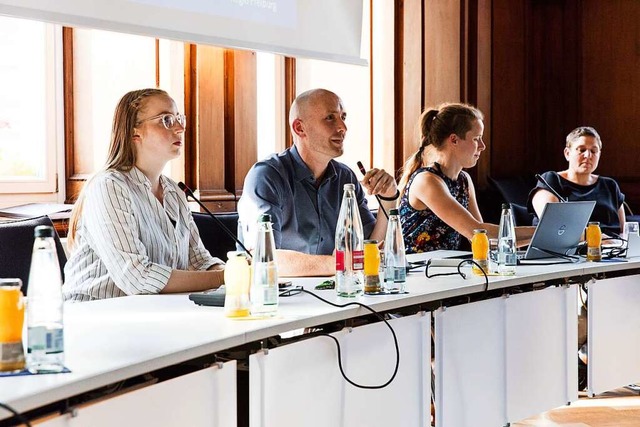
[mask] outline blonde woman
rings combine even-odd
[[[108,159],[104,168],[87,183],[74,208],[70,222],[68,241],[71,254],[65,268],[66,280],[62,291],[66,300],[83,301],[137,294],[151,294],[205,290],[219,286],[223,281],[223,262],[211,256],[203,246],[183,193],[174,181],[161,174],[168,161],[180,156],[184,146],[185,117],[178,112],[174,101],[166,92],[158,89],[145,89],[129,92],[122,97],[115,110]]]
[[[406,162],[400,182],[401,193],[399,212],[407,253],[412,253],[436,250],[460,250],[465,239],[471,239],[474,229],[486,229],[490,237],[497,237],[498,225],[484,222],[478,207],[474,186],[469,174],[462,169],[474,167],[486,146],[482,138],[484,130],[483,115],[478,109],[466,104],[444,104],[436,108],[425,111],[420,118],[421,143],[419,149]],[[533,233],[534,227],[516,227],[516,238],[519,246],[527,244]]]

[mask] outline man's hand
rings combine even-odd
[[[397,192],[397,185],[395,179],[383,169],[374,168],[365,173],[361,183],[370,195],[381,195],[379,196],[390,198],[395,196]]]

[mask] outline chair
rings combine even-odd
[[[45,225],[53,227],[51,219],[47,216],[38,217],[7,222],[0,222],[0,277],[7,278],[19,278],[23,281],[22,292],[27,296],[29,274],[34,238],[34,230],[36,226]],[[67,260],[64,250],[57,232],[54,232],[54,237],[61,274],[64,282],[64,266]]]
[[[534,214],[530,213],[526,207],[515,203],[509,203],[511,210],[513,214],[514,221],[516,226],[531,226],[535,217]]]
[[[625,212],[626,222],[640,222],[640,215],[638,215],[634,214],[629,205],[625,200],[623,204]]]
[[[493,187],[497,190],[505,202],[510,203],[514,203],[521,206],[526,206],[527,204],[529,192],[536,186],[536,179],[532,176],[523,175],[523,176],[504,178],[498,178],[488,177],[488,180]]]
[[[212,219],[208,214],[204,213],[193,212],[194,222],[198,228],[201,239],[205,247],[213,257],[217,257],[223,260],[227,259],[227,252],[236,250],[236,244],[233,238],[226,233],[215,220]],[[215,215],[234,236],[237,235],[238,217],[237,211],[232,213],[221,213]]]

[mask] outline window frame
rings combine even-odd
[[[46,96],[45,94],[46,128],[44,146],[45,152],[44,156],[46,160],[44,178],[34,180],[13,180],[0,178],[0,204],[7,205],[18,203],[36,201],[59,201],[64,200],[64,194],[60,194],[61,187],[63,162],[57,160],[63,158],[62,148],[64,121],[64,107],[62,102],[63,90],[62,81],[63,77],[62,38],[62,26],[44,22],[45,28],[45,84]]]

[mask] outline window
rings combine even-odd
[[[0,91],[0,174],[1,203],[6,205],[30,200],[30,195],[15,196],[19,193],[49,193],[40,197],[49,201],[57,201],[57,160],[61,154],[62,116],[61,101],[61,27],[52,24],[5,17],[0,17]]]
[[[371,112],[371,101],[369,85],[369,68],[363,66],[331,63],[319,60],[297,59],[296,64],[296,89],[298,94],[313,88],[322,88],[330,90],[335,93],[342,99],[347,116],[346,124],[348,129],[344,147],[344,154],[338,160],[351,168],[360,176],[356,163],[361,160],[366,168],[370,163],[370,157],[369,150],[371,138],[370,124]]]
[[[288,118],[284,116],[283,100],[284,92],[284,60],[282,56],[269,53],[257,52],[256,76],[257,84],[257,160],[261,160],[272,153],[282,151],[285,146],[285,127],[288,123]]]
[[[371,166],[384,169],[393,176],[395,172],[394,133],[394,35],[394,21],[388,17],[393,16],[394,10],[393,2],[365,2],[363,12],[363,25],[362,46],[363,56],[369,59],[369,67],[302,59],[296,59],[296,90],[298,94],[313,88],[324,88],[335,92],[343,101],[348,115],[346,123],[348,128],[344,154],[337,160],[347,165],[361,178],[361,175],[356,165],[357,161],[361,161],[367,170]],[[371,206],[377,206],[377,201],[372,197],[368,197]],[[377,31],[371,31],[372,24]]]
[[[367,169],[372,165],[379,168],[383,168],[393,175],[394,169],[394,160],[393,125],[394,121],[393,50],[393,20],[388,18],[394,14],[392,2],[365,2],[363,12],[362,47],[363,57],[368,58],[370,66],[362,66],[303,59],[296,59],[296,90],[298,94],[313,88],[324,88],[335,92],[343,101],[348,115],[346,123],[348,130],[345,142],[345,152],[338,160],[346,164],[360,177],[360,173],[356,166],[357,161],[361,161]],[[370,18],[377,32],[372,32]]]
[[[75,156],[74,163],[74,174],[89,175],[98,170],[105,162],[110,138],[113,114],[118,100],[128,91],[141,88],[156,86],[156,58],[155,39],[151,38],[90,29],[74,29],[73,34],[74,141]]]
[[[117,102],[127,91],[150,87],[159,87],[167,91],[176,102],[179,110],[184,112],[184,43],[146,37],[92,29],[73,29],[73,56],[74,120],[73,141],[66,142],[73,145],[73,158],[70,163],[70,180],[78,184],[69,189],[68,197],[74,199],[80,191],[83,182],[92,174],[99,170],[105,163],[110,139],[113,115]],[[184,161],[176,160],[168,164],[164,173],[178,181],[184,178]]]

